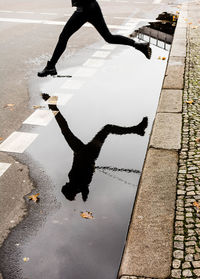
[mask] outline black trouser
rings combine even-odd
[[[66,24],[63,29],[59,37],[58,43],[57,44],[50,62],[54,65],[55,65],[64,51],[66,47],[68,40],[81,26],[87,22],[91,23],[96,29],[104,39],[107,42],[113,44],[120,44],[125,45],[134,46],[135,42],[131,39],[120,35],[115,35],[111,34],[107,26],[103,17],[103,15],[99,6],[97,2],[95,1],[85,7],[80,11],[75,11]]]

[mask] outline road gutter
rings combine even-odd
[[[164,80],[157,111],[153,127],[139,186],[130,224],[125,248],[119,272],[119,278],[123,279],[152,278],[169,278],[171,271],[173,244],[174,222],[176,191],[178,164],[178,153],[181,147],[182,115],[182,92],[184,85],[184,77],[186,53],[186,37],[187,25],[184,19],[187,18],[187,14],[188,8],[187,4],[183,4],[180,13],[175,33]]]

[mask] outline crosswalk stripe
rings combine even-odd
[[[0,151],[10,152],[19,153],[23,153],[32,143],[38,136],[39,135],[34,133],[18,132],[13,132],[4,142],[0,144]]]
[[[0,176],[2,176],[7,170],[11,165],[12,164],[6,163],[1,163],[0,161]]]
[[[24,124],[34,125],[47,126],[49,123],[53,118],[54,117],[51,111],[47,110],[42,110],[38,109],[30,115],[23,123]]]

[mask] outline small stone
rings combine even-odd
[[[189,262],[193,261],[193,254],[187,254],[185,257],[185,261],[189,261]]]
[[[179,269],[173,269],[171,273],[172,277],[177,278],[181,278],[181,270]]]
[[[184,246],[183,242],[174,242],[174,248],[180,249],[184,249]],[[195,245],[195,244],[194,243],[194,245]]]
[[[190,262],[184,262],[182,265],[183,270],[184,269],[189,268],[191,268],[191,266]]]
[[[184,255],[183,251],[179,250],[176,250],[173,252],[174,258],[179,259],[183,259]]]
[[[177,259],[173,260],[173,264],[172,262],[173,268],[179,268],[181,264],[181,261]]]
[[[194,269],[193,271],[195,275],[200,276],[200,269]]]
[[[188,269],[184,269],[186,270],[183,270],[183,275],[184,277],[188,277],[192,276],[192,272]]]
[[[181,190],[178,190],[177,193],[177,195],[185,195],[185,191]]]
[[[177,234],[174,238],[175,241],[184,241],[184,236],[178,235]]]
[[[194,268],[200,268],[200,261],[193,261],[192,264]]]
[[[184,244],[187,246],[192,246],[196,245],[196,242],[194,241],[188,241]]]

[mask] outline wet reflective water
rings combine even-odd
[[[6,278],[15,278],[31,279],[35,278],[48,279],[79,278],[77,279],[102,278],[107,279],[116,278],[125,242],[133,205],[142,168],[152,124],[157,106],[167,61],[158,59],[159,56],[167,57],[169,52],[153,46],[153,58],[149,61],[141,54],[130,48],[118,47],[108,57],[92,78],[84,79],[84,83],[80,90],[66,89],[61,88],[66,81],[60,78],[32,81],[33,94],[45,93],[58,96],[58,100],[70,95],[70,100],[65,104],[61,102],[57,107],[53,106],[49,109],[60,110],[47,127],[32,126],[31,132],[39,133],[39,137],[29,148],[26,154],[34,160],[51,180],[54,186],[50,191],[59,206],[43,218],[43,211],[40,212],[40,205],[49,201],[40,193],[40,203],[31,205],[38,214],[33,213],[31,220],[43,219],[42,225],[24,234],[19,227],[11,234],[0,253],[2,260],[0,267]],[[132,127],[138,125],[146,115],[149,123],[144,136]],[[80,213],[85,211],[91,211],[95,219],[88,220],[81,218]],[[68,68],[63,75],[74,74],[79,66],[75,65]],[[64,185],[70,182],[72,186],[69,192],[62,191]],[[46,187],[45,183],[39,186],[38,192],[45,192]],[[23,226],[29,228],[28,218],[23,221]],[[13,268],[6,268],[6,262],[12,263]],[[46,103],[40,98],[41,105],[48,107]],[[129,127],[130,129],[125,130],[118,127]],[[24,257],[29,258],[27,262],[22,261]],[[24,126],[23,130],[30,129]],[[93,144],[87,145],[88,141]],[[32,96],[34,101],[36,96]],[[53,203],[53,199],[48,202]]]

